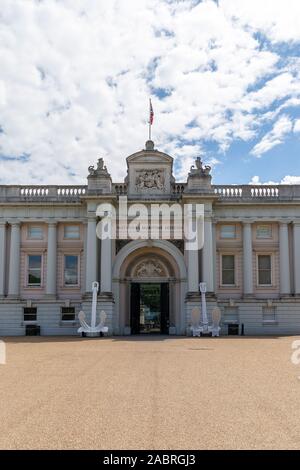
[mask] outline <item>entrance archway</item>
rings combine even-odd
[[[184,334],[185,328],[184,300],[186,291],[186,268],[183,256],[179,249],[167,241],[139,241],[128,242],[115,257],[113,269],[113,290],[115,302],[114,329],[114,334],[125,334],[147,332],[145,331],[176,334]]]

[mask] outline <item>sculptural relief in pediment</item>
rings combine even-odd
[[[160,169],[143,169],[141,170],[136,170],[135,185],[136,190],[139,192],[165,191],[165,179],[164,170]]]

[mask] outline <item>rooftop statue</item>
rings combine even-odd
[[[190,175],[193,176],[193,175],[198,176],[208,176],[210,175],[211,167],[208,165],[203,165],[202,161],[200,157],[197,157],[195,161],[195,165],[192,165],[190,169]],[[195,167],[196,165],[196,169]]]
[[[104,164],[104,162],[103,158],[99,158],[97,164],[97,168],[95,169],[94,165],[88,166],[89,176],[93,176],[106,175],[108,174],[107,168]]]

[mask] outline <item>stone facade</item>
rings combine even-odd
[[[222,310],[222,335],[237,329],[239,333],[260,335],[269,334],[300,334],[300,185],[258,186],[212,185],[211,169],[197,158],[185,182],[175,182],[172,157],[155,149],[152,141],[147,141],[145,149],[127,157],[127,175],[124,182],[114,184],[102,158],[96,166],[90,166],[86,186],[0,186],[0,335],[24,335],[27,325],[38,325],[42,335],[77,335],[79,310],[84,310],[88,320],[91,310],[91,287],[93,281],[99,280],[98,311],[105,310],[110,334],[121,335],[131,333],[132,283],[168,283],[169,334],[190,334],[190,316],[193,307],[200,305],[199,281],[207,283],[208,316],[216,305]],[[130,221],[130,207],[141,202],[148,207],[155,202],[161,204],[202,204],[204,208],[204,244],[201,250],[185,250],[183,240],[157,239],[116,240],[108,238],[101,241],[96,234],[96,227],[102,216],[107,216],[105,209],[102,215],[96,211],[100,204],[112,205],[118,212],[119,203],[126,195]]]

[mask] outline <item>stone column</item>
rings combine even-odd
[[[83,256],[84,262],[83,279],[86,280],[87,266],[87,222],[83,222]],[[81,289],[82,295],[84,295],[86,291],[86,287],[85,282],[82,282]]]
[[[216,289],[217,284],[216,273],[216,256],[217,252],[216,237],[216,222],[214,221],[212,221],[212,241],[213,259],[213,284],[215,291]]]
[[[195,234],[197,236],[199,235],[192,232],[195,228],[194,224],[196,223],[196,230],[198,230],[198,223],[193,212],[193,207],[190,203],[185,210],[185,234],[187,238],[185,242],[185,251],[187,259],[187,287],[188,293],[192,294],[199,293],[199,250],[197,249],[198,245],[193,243]]]
[[[188,275],[188,292],[195,292],[199,293],[199,256],[198,258],[199,251],[197,250],[187,250]]]
[[[13,222],[11,225],[10,255],[9,266],[9,277],[8,292],[8,296],[12,298],[19,298],[20,282],[20,222]]]
[[[279,246],[280,268],[280,295],[290,295],[291,291],[290,282],[290,274],[289,251],[289,243],[288,224],[285,222],[279,222]]]
[[[204,223],[204,244],[202,252],[202,281],[206,283],[207,293],[214,292],[213,259],[214,261],[213,246],[212,221],[211,218],[205,218]]]
[[[48,234],[47,257],[47,263],[46,286],[46,295],[56,297],[56,277],[57,255],[57,226],[56,222],[50,222],[48,225]]]
[[[5,296],[5,280],[6,254],[6,222],[0,222],[0,298]]]
[[[244,222],[243,227],[243,271],[244,293],[245,296],[253,296],[253,273],[252,250],[252,229],[251,222]]]
[[[92,282],[97,281],[97,246],[96,223],[96,217],[89,217],[88,220],[87,235],[86,258],[86,292],[91,293],[92,291]]]
[[[112,289],[112,242],[111,238],[106,238],[101,241],[101,293],[111,293]]]
[[[294,251],[293,255],[294,263],[294,291],[296,295],[300,295],[300,261],[299,263],[300,257],[300,221],[298,221],[293,223],[293,240],[294,242],[293,247]]]

